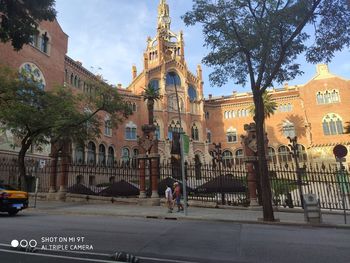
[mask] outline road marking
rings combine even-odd
[[[82,261],[92,262],[111,263],[116,261],[107,260],[91,259],[84,258],[80,258],[64,256],[55,255],[45,254],[39,254],[24,252],[18,251],[14,251],[2,249],[0,249],[0,252],[2,252],[16,254],[20,254],[30,256],[44,257],[57,258],[73,260]]]
[[[137,257],[141,259],[150,260],[161,262],[165,262],[182,263],[198,263],[200,262],[188,261],[179,260],[171,259],[158,258],[148,257],[143,257],[135,255]],[[101,253],[89,252],[69,251],[48,250],[47,250],[43,250],[42,251],[48,251],[64,253],[80,254],[89,255],[102,256],[106,256],[108,257],[112,255],[110,254]],[[0,243],[0,246],[12,247],[10,245],[2,243]],[[103,262],[112,262],[110,261],[100,261]],[[38,249],[40,252],[41,250],[42,249]],[[92,261],[92,260],[93,259],[89,260]],[[0,250],[1,252],[1,248]]]

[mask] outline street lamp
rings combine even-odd
[[[289,140],[290,144],[288,145],[291,149],[292,150],[291,154],[294,160],[296,168],[297,179],[297,183],[299,191],[301,203],[302,208],[304,208],[303,196],[302,183],[301,172],[300,170],[298,158],[299,158],[299,149],[297,141],[297,136],[295,136],[292,138],[288,136],[287,139]]]

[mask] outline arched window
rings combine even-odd
[[[108,153],[107,164],[109,166],[113,166],[114,162],[114,151],[113,147],[110,146],[108,149]]]
[[[84,146],[82,145],[77,145],[76,149],[75,150],[75,161],[80,164],[84,163],[85,160],[84,155]]]
[[[295,129],[295,128],[294,124],[287,120],[285,121],[284,121],[282,126],[282,130],[284,137],[288,137],[293,138],[296,136]]]
[[[286,162],[290,162],[292,161],[291,157],[290,150],[288,147],[283,145],[278,148],[278,159],[280,163]]]
[[[125,138],[128,140],[136,140],[137,138],[137,127],[133,122],[129,122],[126,126],[125,131]]]
[[[46,85],[46,82],[43,74],[41,71],[34,63],[26,62],[20,66],[19,71],[21,74],[21,78],[24,78],[27,82],[32,83],[34,82],[35,85],[42,90],[44,90]]]
[[[210,143],[211,143],[211,131],[209,130],[207,130],[207,142]]]
[[[341,117],[336,114],[330,113],[332,114],[328,114],[323,118],[323,122],[322,123],[324,135],[332,135],[343,134],[344,132],[343,124],[342,121]]]
[[[175,72],[168,72],[166,76],[166,85],[168,86],[172,86],[176,85],[178,87],[182,86],[181,85],[181,81],[179,75]]]
[[[137,157],[139,153],[139,150],[136,148],[133,149],[132,162],[132,167],[134,168],[138,167],[138,164]]]
[[[297,145],[298,149],[299,157],[298,155],[299,161],[304,162],[308,161],[307,160],[307,154],[306,150],[304,146],[300,144]]]
[[[105,132],[104,132],[106,136],[112,136],[112,125],[111,121],[109,117],[107,117],[106,116],[104,125],[105,127]]]
[[[328,90],[320,92],[321,91],[317,92],[316,97],[317,104],[325,104],[338,103],[340,100],[339,91],[335,89],[333,90]]]
[[[172,120],[168,127],[168,139],[171,140],[173,139],[173,133],[175,132],[179,133],[181,130],[180,125],[180,123],[177,119],[176,123],[175,120]]]
[[[136,112],[137,109],[136,104],[137,103],[133,103],[132,106],[132,111],[135,112]]]
[[[244,157],[243,153],[243,149],[238,149],[237,151],[236,149],[235,156],[235,164],[238,165],[242,165],[243,163],[243,157]]]
[[[78,78],[76,75],[74,78],[74,86],[77,87],[78,85]]]
[[[74,77],[73,72],[70,77],[70,84],[73,85],[74,83]]]
[[[106,153],[105,146],[102,144],[100,144],[99,147],[99,159],[98,161],[100,165],[105,165],[106,163]]]
[[[123,147],[125,148],[122,148],[122,158],[121,158],[124,163],[128,163],[130,158],[130,153],[128,148],[127,147]]]
[[[188,89],[188,95],[191,103],[192,102],[193,102],[197,100],[197,93],[195,89],[191,84]]]
[[[270,147],[268,147],[268,150],[269,162],[276,163],[277,163],[277,158],[276,153],[274,148]]]
[[[41,35],[41,41],[40,50],[45,53],[48,53],[48,47],[49,39],[47,35],[47,32],[45,32],[45,33]]]
[[[228,167],[232,165],[233,163],[233,155],[231,151],[227,150],[225,150],[222,155],[222,158],[224,166],[228,166]]]
[[[209,115],[210,116],[208,111],[207,113],[206,111],[205,115],[205,119],[209,119]]]
[[[94,143],[90,141],[88,144],[87,162],[89,164],[96,164],[96,147]]]
[[[154,120],[154,124],[156,129],[155,131],[155,135],[158,141],[159,139],[160,141],[161,135],[160,130],[160,126],[158,122],[156,121],[158,120]]]
[[[238,139],[237,134],[237,130],[231,127],[231,128],[228,129],[226,133],[227,141],[227,142],[231,143],[229,142],[233,143],[231,142],[237,142]]]
[[[324,104],[324,100],[323,95],[321,92],[318,92],[316,96],[317,102],[317,104]]]
[[[197,126],[195,123],[192,125],[191,132],[191,137],[194,141],[198,141],[199,139],[199,131]]]

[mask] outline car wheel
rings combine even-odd
[[[20,210],[15,209],[13,210],[8,211],[9,216],[15,216],[19,211]]]

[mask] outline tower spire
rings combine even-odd
[[[158,8],[158,30],[163,29],[171,30],[170,29],[170,25],[171,21],[170,17],[169,6],[166,1],[167,0],[160,0],[160,2]]]

